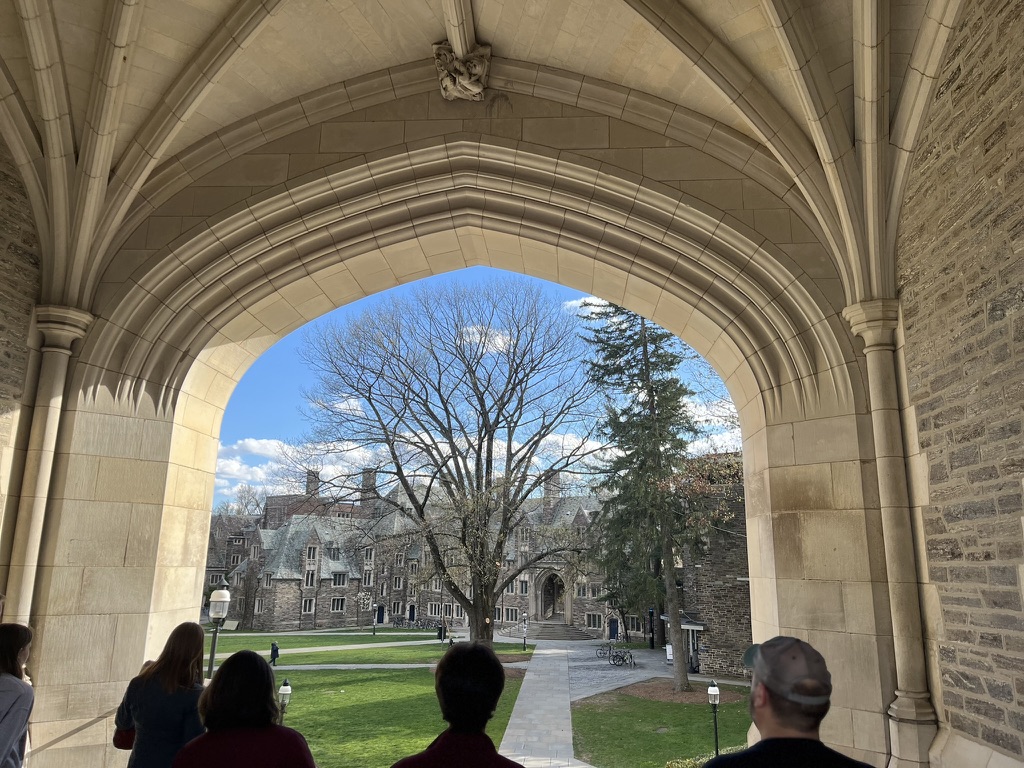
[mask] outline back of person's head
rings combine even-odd
[[[439,662],[435,674],[435,687],[443,717],[455,731],[471,732],[482,731],[493,714],[504,687],[505,677],[503,667],[491,648],[477,642],[462,642],[452,645]]]
[[[832,688],[830,672],[822,655],[809,644],[795,637],[778,636],[762,644],[751,646],[744,656],[744,663],[753,669],[753,684],[761,683],[769,692],[768,699],[773,715],[780,724],[804,733],[815,733],[829,710]]]
[[[195,622],[184,622],[172,630],[159,657],[141,672],[140,676],[147,679],[156,678],[167,692],[172,692],[180,688],[190,688],[201,680],[204,638],[203,628]]]
[[[24,625],[12,623],[2,623],[0,627],[0,673],[10,674],[20,679],[24,679],[23,666],[23,661],[20,657],[23,650],[32,642],[33,632],[31,628]]]
[[[199,699],[199,714],[207,730],[212,732],[236,728],[263,728],[277,723],[279,714],[273,669],[260,655],[250,650],[244,650],[235,653],[222,663]]]

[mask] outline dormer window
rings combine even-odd
[[[314,560],[317,558],[318,550],[318,546],[307,546],[306,559],[309,560]]]

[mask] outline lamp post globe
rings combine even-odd
[[[715,755],[719,756],[719,745],[718,722],[717,712],[720,701],[720,690],[717,684],[713,679],[708,689],[708,698],[712,708],[714,723]]]
[[[292,692],[292,688],[288,679],[285,678],[278,691],[279,701],[281,709],[281,724],[283,725],[287,708]]]
[[[222,574],[216,589],[211,593],[209,603],[209,614],[214,627],[207,673],[207,678],[212,678],[219,631],[227,616],[231,598],[229,586],[226,580]]]

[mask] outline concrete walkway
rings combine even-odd
[[[672,668],[665,663],[665,653],[663,649],[633,651],[636,667],[616,667],[595,655],[599,642],[557,641],[538,641],[502,742],[499,748],[500,753],[528,768],[591,768],[588,764],[574,758],[571,718],[571,702],[656,677],[672,678]],[[691,682],[705,687],[710,683],[710,678],[690,674]],[[746,685],[743,681],[719,680],[723,683]]]

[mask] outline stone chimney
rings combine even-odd
[[[360,505],[366,505],[372,504],[377,498],[376,471],[370,468],[365,468],[362,472],[362,481],[360,497]]]
[[[309,497],[316,497],[319,493],[321,482],[319,472],[315,470],[307,470],[306,477],[306,495]]]
[[[561,497],[561,482],[560,473],[556,471],[550,474],[544,481],[544,491],[543,508],[545,512],[549,512],[553,510],[557,502]]]

